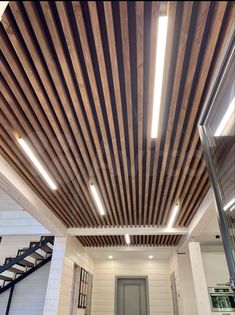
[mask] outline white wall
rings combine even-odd
[[[195,295],[194,291],[192,273],[190,261],[188,253],[183,255],[181,254],[174,253],[170,261],[170,271],[175,273],[177,293],[178,293],[178,299],[179,315],[197,315],[197,310],[195,300]]]
[[[177,291],[178,291],[178,295],[179,315],[197,315],[197,312],[195,300],[195,293],[194,291],[192,274],[190,262],[188,254],[182,255],[177,255],[176,253],[171,257],[170,264],[170,268],[171,272],[175,272]],[[229,278],[229,274],[225,256],[223,252],[206,252],[202,253],[202,257],[207,286],[211,287],[228,282]]]
[[[46,291],[50,267],[50,263],[48,263],[42,267],[38,270],[33,273],[19,283],[15,285],[14,293],[13,294],[11,306],[9,315],[43,315],[43,310]],[[7,292],[0,295],[0,315],[5,315],[5,310],[9,293]]]
[[[208,288],[209,287],[213,287],[219,284],[221,284],[225,283],[229,281],[229,273],[226,260],[225,254],[223,252],[211,253],[213,252],[209,252],[207,253],[202,253],[202,257],[205,273]]]
[[[174,273],[176,282],[177,297],[178,303],[179,315],[184,315],[183,304],[183,298],[181,286],[182,284],[182,280],[180,276],[179,263],[179,261],[177,253],[175,252],[172,256],[170,260],[170,272],[171,274]]]
[[[46,235],[50,234],[42,225],[27,212],[25,211],[17,211],[19,210],[13,211],[1,211],[0,209],[0,235],[28,235],[33,234]],[[0,203],[0,207],[1,209],[1,205]]]
[[[148,276],[149,286],[150,315],[173,315],[172,297],[171,293],[170,278],[170,270],[168,261],[152,261],[140,260],[118,261],[112,260],[114,261],[96,262],[94,268],[94,275],[92,299],[92,315],[114,315],[115,295],[115,276]]]
[[[81,246],[75,237],[56,237],[55,242],[52,260],[52,266],[50,272],[47,291],[44,311],[43,315],[69,315],[70,311],[72,295],[72,286],[73,278],[74,264],[76,264],[87,270],[88,272],[93,273],[94,271],[93,266],[93,262],[89,255],[85,253]],[[79,314],[79,315],[83,313],[83,309]]]

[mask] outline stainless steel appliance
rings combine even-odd
[[[235,296],[234,291],[230,290],[232,289],[228,287],[216,287],[212,288],[209,288],[209,292],[211,307],[212,312],[226,312],[226,314],[234,314],[235,310]]]

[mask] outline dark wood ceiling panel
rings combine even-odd
[[[2,56],[1,63],[1,154],[25,180],[59,218],[69,227],[126,226],[165,226],[176,201],[181,205],[175,225],[181,227],[188,226],[209,188],[209,182],[197,128],[197,124],[207,89],[233,22],[234,4],[227,2],[168,2],[167,9],[169,21],[158,138],[151,140],[152,108],[154,84],[157,26],[158,17],[166,7],[160,2],[139,2],[127,1],[101,2],[71,1],[16,2],[12,1],[3,15],[0,30]],[[58,187],[57,191],[50,191],[21,150],[17,141],[18,136],[25,138],[56,182]],[[135,236],[132,241],[149,244],[177,244],[179,236]],[[95,184],[101,195],[106,211],[106,216],[99,216],[90,192],[90,181]],[[88,245],[122,244],[122,237],[111,236],[100,238],[83,238]]]
[[[131,246],[177,246],[181,240],[182,236],[178,235],[150,235],[152,236],[146,235],[133,235],[135,236],[130,236],[131,240]],[[127,246],[125,243],[124,236],[80,236],[76,238],[80,241],[83,246],[90,247],[102,247],[115,246],[119,247],[123,246]]]

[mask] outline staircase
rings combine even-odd
[[[31,242],[29,247],[18,250],[17,256],[15,257],[6,258],[3,266],[0,266],[0,294],[11,288],[14,288],[15,284],[19,282],[44,265],[51,260],[52,256],[54,240],[54,236],[42,236],[39,242]]]

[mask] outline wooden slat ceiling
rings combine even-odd
[[[198,133],[197,124],[207,89],[226,36],[233,24],[234,5],[228,2],[169,2],[167,9],[169,19],[166,57],[158,139],[153,141],[150,136],[154,77],[154,66],[158,17],[165,8],[160,2],[89,2],[33,1],[17,2],[11,1],[2,18],[0,29],[2,57],[1,62],[1,154],[67,227],[82,227],[142,225],[166,226],[173,205],[179,200],[180,210],[175,226],[188,226],[209,188],[209,183]],[[24,155],[17,141],[19,136],[27,140],[59,187],[55,192],[50,190]],[[98,213],[89,190],[90,180],[99,188],[107,213],[102,218]]]
[[[136,235],[134,236],[130,236],[132,246],[177,246],[182,237],[183,236],[177,235]],[[125,241],[123,236],[81,236],[77,238],[80,241],[83,246],[90,247],[95,247],[116,246],[126,246]]]

